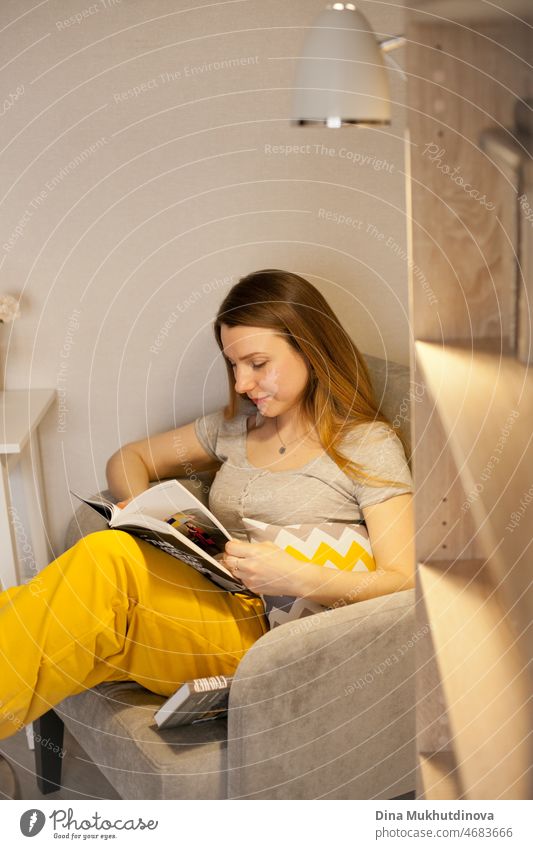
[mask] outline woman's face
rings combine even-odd
[[[269,329],[248,326],[230,327],[224,324],[220,327],[224,355],[233,367],[235,383],[235,391],[240,394],[246,394],[256,405],[261,414],[266,417],[275,417],[298,405],[308,380],[308,368],[302,355],[291,346],[284,337]]]

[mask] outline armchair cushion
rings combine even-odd
[[[160,730],[155,723],[154,714],[166,699],[149,691],[134,682],[118,681],[104,683],[77,695],[65,699],[55,709],[71,733],[89,755],[123,799],[217,799],[226,798],[227,727],[225,718],[209,722]]]

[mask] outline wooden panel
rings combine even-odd
[[[479,530],[478,541],[484,557],[489,560],[495,583],[501,584],[501,591],[518,639],[533,619],[533,595],[530,590],[532,574],[531,525],[533,518],[533,489],[532,480],[533,458],[532,426],[533,404],[533,370],[525,367],[511,357],[496,357],[487,352],[484,345],[473,352],[469,346],[441,346],[417,341],[417,354],[432,395],[435,399],[448,436],[448,442],[467,494],[459,512],[460,516],[472,515]]]
[[[533,214],[533,158],[524,166],[519,205],[520,209],[519,234],[518,233],[520,276],[518,282],[519,292],[517,316],[518,332],[518,354],[521,361],[533,365]]]
[[[531,798],[531,778],[526,778],[532,760],[531,711],[527,703],[532,689],[530,633],[533,618],[531,532],[533,488],[531,484],[533,392],[532,376],[508,355],[514,350],[517,321],[528,321],[516,304],[517,271],[515,254],[520,245],[519,224],[516,171],[490,160],[479,141],[487,129],[513,130],[516,101],[532,95],[530,56],[531,34],[528,26],[490,4],[468,0],[416,0],[406,13],[408,87],[410,259],[410,320],[416,342],[410,357],[417,383],[425,388],[420,402],[412,404],[417,554],[432,561],[419,565],[417,579],[417,615],[419,623],[430,622],[430,638],[418,645],[417,698],[418,797],[433,798]]]
[[[463,798],[462,790],[460,784],[458,771],[454,756],[453,751],[442,751],[434,754],[423,752],[419,752],[419,766],[422,778],[423,790],[423,798],[427,800],[455,800]]]
[[[448,722],[446,703],[439,676],[431,630],[428,626],[428,614],[423,596],[418,599],[416,607],[416,633],[424,635],[423,639],[418,639],[415,646],[416,666],[415,692],[416,700],[416,726],[417,746],[419,750],[434,752],[451,747],[451,734]],[[416,798],[422,798],[425,792],[423,777],[418,768],[416,780]],[[416,595],[420,595],[418,586]]]
[[[465,503],[466,495],[445,431],[442,426],[437,406],[417,357],[414,364],[416,393],[412,426],[413,438],[413,449],[412,466],[415,485],[416,551],[417,560],[458,557],[476,557],[480,552],[476,540],[475,526],[470,512],[461,512],[461,506]]]
[[[489,126],[513,127],[515,99],[528,91],[528,65],[505,48],[506,43],[519,44],[518,53],[526,49],[524,32],[514,23],[485,26],[481,33],[451,25],[416,24],[411,21],[407,27],[408,47],[407,54],[409,111],[408,120],[411,137],[412,215],[413,265],[411,269],[414,332],[417,338],[436,340],[455,337],[468,339],[476,335],[504,338],[510,335],[514,315],[513,294],[516,274],[513,250],[516,198],[513,186],[494,166],[479,147],[480,133]]]
[[[525,667],[526,658],[521,654],[504,608],[500,603],[488,569],[483,561],[472,560],[453,563],[449,561],[419,565],[420,579],[431,624],[438,666],[445,695],[461,782],[466,799],[530,798],[533,787],[528,772],[531,761],[531,745],[528,741],[531,725],[531,679]]]

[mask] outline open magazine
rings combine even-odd
[[[217,558],[224,553],[226,542],[232,538],[220,522],[198,499],[176,480],[168,480],[153,486],[131,500],[123,509],[102,496],[92,499],[85,498],[70,489],[70,493],[95,510],[106,519],[110,528],[125,531],[150,543],[192,566],[224,590],[253,595]]]

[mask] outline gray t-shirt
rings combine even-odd
[[[358,425],[339,447],[344,455],[361,465],[366,473],[402,483],[401,487],[373,485],[353,480],[340,469],[326,453],[312,460],[300,468],[286,471],[272,471],[255,467],[248,462],[246,450],[247,414],[242,412],[229,421],[224,419],[223,410],[197,418],[194,423],[197,436],[204,449],[222,463],[210,487],[209,508],[234,538],[248,540],[241,518],[245,517],[281,526],[292,524],[319,524],[332,521],[347,524],[364,520],[362,508],[380,503],[392,497],[413,491],[413,482],[401,442],[389,427],[379,422]]]

